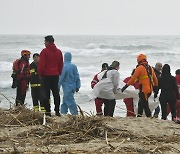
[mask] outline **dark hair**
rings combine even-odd
[[[54,39],[52,35],[49,35],[45,37],[45,41],[48,41],[50,43],[54,43]]]
[[[162,78],[164,76],[171,75],[171,71],[170,66],[171,65],[165,64],[162,69],[162,76],[161,74]]]
[[[180,75],[180,69],[177,69],[175,72],[176,75]]]
[[[102,69],[104,69],[108,68],[108,63],[103,63],[102,65]]]
[[[37,53],[34,53],[33,55],[33,59],[35,56],[39,56],[37,57],[41,56]]]

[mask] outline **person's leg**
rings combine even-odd
[[[70,91],[69,93],[68,91],[68,98],[67,103],[69,110],[72,115],[78,115],[78,111],[76,103],[74,97],[74,91]]]
[[[104,104],[104,116],[108,116],[108,112],[109,104],[107,99],[102,99],[102,100]]]
[[[20,104],[23,105],[25,101],[26,94],[27,90],[27,81],[26,80],[22,80],[21,83],[21,88],[20,92],[21,90],[20,99]]]
[[[116,103],[115,99],[111,100],[108,100],[109,105],[108,110],[108,116],[114,117],[113,116]]]
[[[60,104],[60,99],[59,90],[58,86],[59,76],[53,76],[51,79],[51,88],[54,99],[54,102],[55,106],[54,110],[57,116],[58,114],[59,116]]]
[[[32,87],[31,90],[31,94],[33,103],[33,107],[35,111],[39,111],[39,105],[38,100],[39,96],[38,98],[39,94],[38,87]]]
[[[166,101],[160,101],[161,108],[162,112],[162,118],[160,118],[166,120],[167,118],[167,105]]]
[[[66,103],[68,98],[67,96],[69,96],[64,93],[63,98],[63,99],[60,110],[61,112],[61,114],[67,114],[68,112],[68,107]]]
[[[131,98],[127,98],[129,99],[124,100],[126,106],[127,112],[126,116],[129,117],[129,116],[133,116],[134,117],[135,116],[133,103],[133,99]],[[127,101],[126,102],[126,100],[127,100]]]
[[[16,93],[16,100],[15,101],[17,107],[20,103],[21,89],[21,82],[19,81],[17,86]]]
[[[169,106],[171,111],[172,119],[173,121],[174,119],[175,117],[176,119],[176,102],[174,101],[170,101],[172,102],[168,101]]]
[[[170,109],[169,104],[167,104],[167,116],[168,116],[171,110]]]
[[[42,94],[43,92],[45,93],[41,95],[43,95],[43,100],[42,100],[46,111],[46,115],[51,116],[51,108],[49,100],[50,100],[50,83],[51,85],[49,77],[45,76],[47,77],[43,77],[43,81],[41,82],[43,82],[43,86],[42,91],[43,89]]]
[[[144,93],[140,92],[139,91],[139,96],[138,109],[138,113],[137,117],[142,117],[143,111],[143,105],[145,97],[144,99]]]
[[[158,106],[155,110],[153,117],[158,118],[159,113],[160,111],[160,109],[159,104]]]
[[[102,99],[98,98],[95,99],[96,110],[97,114],[95,115],[103,115],[102,110]]]

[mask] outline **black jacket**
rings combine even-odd
[[[173,102],[171,101],[175,102],[178,98],[179,100],[179,95],[178,88],[177,86],[175,77],[171,75],[168,76],[160,77],[159,82],[159,87],[161,90],[161,92],[159,100],[162,101],[166,101]]]
[[[37,68],[38,68],[37,64],[34,62],[33,61],[30,65],[30,81],[31,87],[35,87],[40,86],[40,78],[38,74]],[[38,84],[37,86],[35,85]],[[33,85],[35,86],[32,86]]]

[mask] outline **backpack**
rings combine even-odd
[[[17,75],[18,74],[20,70],[19,69],[20,59],[16,59],[13,63],[12,71],[13,71],[11,75],[11,76],[13,80],[11,88],[13,88],[13,89],[17,87],[18,84]]]

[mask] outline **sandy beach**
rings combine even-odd
[[[167,154],[171,153],[173,154],[180,153],[180,125],[168,120],[166,121],[158,119],[142,117],[143,118],[135,118],[117,117],[113,118],[107,117],[99,117],[91,115],[87,115],[83,112],[78,116],[63,115],[59,117],[54,116],[50,117],[46,117],[46,125],[42,125],[43,121],[43,114],[39,112],[35,112],[26,108],[19,107],[19,108],[8,110],[0,110],[0,152],[5,153],[13,152],[14,153],[113,153],[136,154],[159,153]]]

